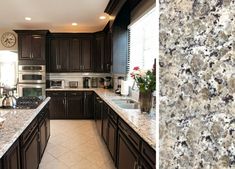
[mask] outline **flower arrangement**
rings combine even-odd
[[[138,67],[134,67],[133,71],[130,74],[133,79],[134,79],[137,84],[138,88],[139,88],[140,92],[151,92],[155,91],[156,87],[156,79],[155,72],[154,68],[153,70],[147,70],[141,69],[137,66]]]

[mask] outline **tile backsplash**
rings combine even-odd
[[[46,76],[47,76],[47,80],[49,80],[60,79],[65,81],[65,87],[68,87],[69,85],[69,81],[78,81],[78,87],[83,87],[83,77],[103,77],[103,78],[107,76],[112,76],[112,74],[108,73],[47,73]]]

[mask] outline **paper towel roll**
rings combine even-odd
[[[127,81],[122,80],[121,83],[121,95],[127,96],[129,93],[129,86]]]

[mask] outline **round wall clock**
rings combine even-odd
[[[16,38],[14,34],[10,32],[6,32],[2,35],[1,40],[2,45],[8,48],[9,48],[14,46],[16,42]]]

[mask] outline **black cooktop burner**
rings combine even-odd
[[[17,99],[16,106],[17,109],[34,109],[36,108],[41,104],[42,100],[40,98],[32,96],[26,96],[24,97],[20,97]]]

